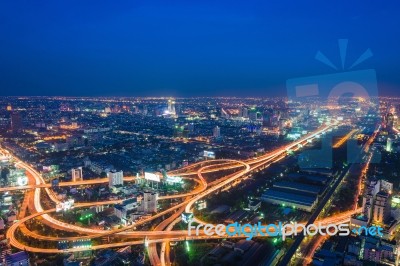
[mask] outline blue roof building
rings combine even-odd
[[[278,205],[285,205],[289,206],[309,212],[314,208],[318,201],[317,196],[313,195],[309,196],[292,193],[288,191],[284,191],[273,188],[269,189],[262,194],[261,199],[262,201]]]
[[[12,254],[9,254],[5,256],[5,266],[29,266],[30,264],[29,260],[29,256],[27,252],[23,251],[20,252]]]

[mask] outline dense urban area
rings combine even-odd
[[[42,97],[0,97],[0,265],[261,265],[398,265],[400,250],[400,144],[400,98],[349,97],[324,100],[314,96],[299,100],[283,98],[245,98],[223,97],[216,98]],[[351,235],[323,234],[305,235],[301,233],[289,237],[256,235],[250,240],[244,235],[207,235],[203,230],[198,234],[188,226],[226,224],[295,224],[349,225]],[[380,236],[356,233],[357,229],[378,226],[384,231]]]

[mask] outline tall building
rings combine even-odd
[[[117,185],[123,185],[123,171],[117,171],[113,170],[109,172],[108,171],[107,176],[109,180],[109,187],[111,187]]]
[[[242,107],[241,109],[240,116],[243,118],[248,118],[249,117],[248,114],[248,109],[246,107]]]
[[[393,141],[391,138],[387,138],[386,149],[387,152],[391,152],[392,151]]]
[[[376,223],[384,223],[390,216],[390,196],[387,192],[383,191],[381,191],[376,194],[376,196],[373,211],[373,221]]]
[[[149,106],[145,105],[143,107],[143,115],[147,116],[148,112],[148,107]]]
[[[157,212],[158,194],[159,193],[146,191],[143,193],[142,208],[145,213],[152,213]]]
[[[371,221],[372,217],[372,212],[373,198],[371,194],[367,194],[363,196],[362,209],[363,216],[367,218],[367,222]]]
[[[11,115],[11,127],[12,131],[17,132],[23,131],[22,130],[23,128],[21,114],[18,112],[13,112]]]
[[[74,168],[71,170],[72,174],[72,180],[73,182],[77,181],[81,181],[83,180],[82,167],[77,167],[79,168]]]
[[[178,115],[178,117],[182,115],[182,109],[181,105],[176,105],[175,108],[175,113],[177,117]]]
[[[171,115],[176,115],[175,105],[175,101],[174,101],[171,99],[169,99],[168,102],[168,113]]]
[[[221,127],[217,126],[215,128],[214,126],[213,133],[213,137],[218,138],[221,136],[220,133],[220,128]]]
[[[248,116],[251,121],[256,121],[257,119],[257,110],[254,108],[250,109],[248,112]]]

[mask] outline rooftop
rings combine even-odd
[[[309,206],[313,205],[317,198],[316,196],[309,196],[301,195],[293,193],[280,191],[273,188],[268,190],[262,194],[261,198],[266,198],[278,200],[285,201],[289,203],[293,203],[305,205],[309,205]]]
[[[24,251],[22,251],[17,253],[11,254],[7,254],[5,257],[6,263],[9,264],[17,263],[21,261],[29,260],[29,254]]]

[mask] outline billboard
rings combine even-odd
[[[160,176],[156,174],[145,172],[145,179],[148,180],[158,182],[160,182]]]
[[[215,152],[209,151],[204,151],[203,156],[207,158],[210,158],[215,159]]]
[[[178,183],[182,183],[182,178],[177,176],[167,176],[166,178],[166,182],[168,183],[172,183],[174,184]]]
[[[207,208],[207,204],[206,201],[202,200],[201,200],[197,202],[197,209],[200,210],[205,209]]]

